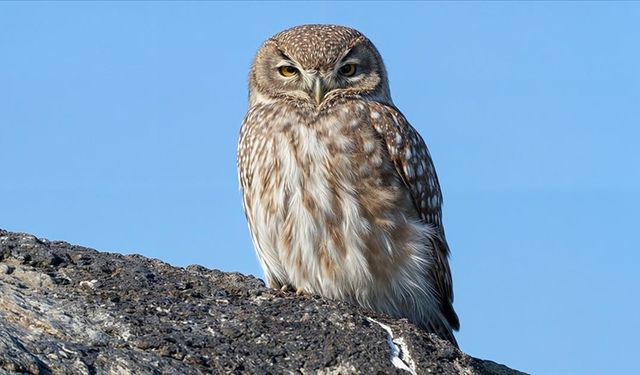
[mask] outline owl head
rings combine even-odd
[[[386,103],[391,103],[386,71],[381,56],[373,44],[359,31],[347,27],[332,25],[303,25],[282,31],[266,41],[257,53],[251,69],[249,91],[250,106],[282,99],[296,104],[318,108],[336,99],[351,96],[363,97]]]

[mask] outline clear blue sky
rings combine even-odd
[[[445,195],[444,219],[451,250],[457,310],[463,327],[457,337],[464,351],[537,374],[618,374],[635,372],[640,325],[638,292],[640,185],[640,3],[531,3],[383,3],[123,3],[0,3],[0,10],[0,227],[110,251],[145,254],[179,266],[193,264],[263,276],[255,257],[242,210],[235,168],[235,153],[239,128],[247,105],[246,78],[253,55],[264,40],[284,28],[305,23],[337,23],[359,28],[377,45],[387,63],[394,102],[428,141]]]

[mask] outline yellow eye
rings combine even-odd
[[[282,66],[278,68],[280,74],[285,77],[291,77],[297,74],[298,74],[298,69],[292,66]]]
[[[345,64],[347,65],[343,65],[339,70],[340,74],[344,76],[350,77],[354,75],[355,75],[357,69],[356,68],[356,64]]]

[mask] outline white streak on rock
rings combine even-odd
[[[377,324],[383,328],[388,334],[387,340],[388,344],[391,349],[391,363],[397,368],[410,372],[413,375],[417,375],[415,365],[412,359],[404,341],[403,338],[394,339],[393,333],[390,327],[372,318],[367,317],[368,320]]]

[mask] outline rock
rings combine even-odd
[[[271,374],[293,373],[308,374],[407,374],[522,374],[501,365],[468,356],[446,342],[424,332],[404,320],[395,320],[343,303],[312,296],[300,296],[266,288],[263,282],[255,277],[192,266],[181,268],[141,256],[104,253],[63,242],[41,240],[33,236],[0,230],[0,373],[65,374],[136,374],[159,373],[197,374],[208,373]]]

